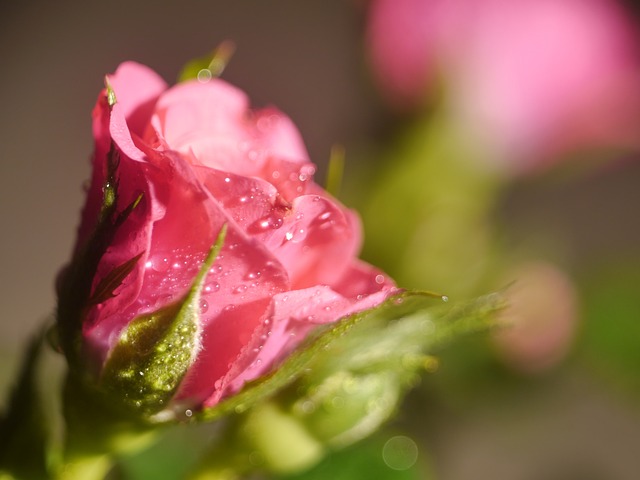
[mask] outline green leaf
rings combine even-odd
[[[182,299],[155,312],[135,318],[121,334],[119,341],[112,351],[105,365],[100,382],[103,389],[118,397],[126,404],[146,415],[154,414],[165,409],[185,374],[194,361],[200,347],[201,338],[200,315],[200,294],[208,271],[221,250],[226,234],[226,224],[221,230],[216,242],[203,264],[190,290]]]
[[[459,336],[488,329],[495,324],[494,314],[505,305],[501,296],[494,294],[457,305],[451,305],[435,302],[432,295],[421,292],[403,292],[389,299],[378,307],[349,316],[325,329],[292,354],[270,374],[247,384],[241,392],[215,406],[193,414],[190,421],[211,421],[232,412],[241,413],[295,381],[305,372],[305,377],[301,381],[305,389],[313,384],[318,385],[338,372],[350,372],[357,375],[394,373],[390,376],[399,386],[408,387],[415,378],[416,372],[430,363],[424,354]],[[367,388],[377,389],[375,385],[369,384]]]
[[[235,45],[230,41],[224,41],[209,55],[191,60],[182,69],[178,77],[178,82],[182,82],[196,79],[205,82],[212,78],[219,77],[223,72],[231,58],[235,50]]]

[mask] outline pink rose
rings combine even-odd
[[[91,357],[99,373],[126,328],[133,320],[162,309],[185,296],[224,224],[228,229],[223,248],[205,277],[199,304],[199,337],[192,361],[173,398],[185,406],[211,406],[242,388],[244,383],[260,376],[290,352],[315,326],[336,321],[350,313],[376,306],[395,290],[392,282],[379,271],[357,259],[361,241],[360,219],[313,182],[314,170],[300,136],[291,120],[273,108],[251,111],[245,94],[222,80],[190,81],[169,88],[153,71],[136,63],[123,63],[108,80],[118,101],[111,107],[103,90],[92,115],[95,144],[92,178],[79,229],[76,257],[93,233],[99,220],[109,155],[117,154],[118,211],[136,205],[118,228],[99,261],[92,283],[92,291],[120,266],[135,258],[135,265],[114,291],[114,296],[83,310],[81,337],[84,355]]]
[[[413,108],[432,96],[436,86],[442,86],[443,108],[469,143],[494,150],[488,157],[508,162],[504,167],[516,171],[527,170],[570,150],[598,147],[638,147],[636,130],[640,127],[640,56],[638,30],[615,0],[372,0],[367,37],[372,62],[380,84],[392,104],[400,108]]]

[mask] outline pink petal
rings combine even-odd
[[[360,229],[354,229],[350,215],[327,198],[314,195],[307,195],[295,199],[292,204],[290,213],[284,217],[282,227],[265,231],[260,239],[286,269],[289,274],[293,290],[321,284],[331,285],[341,277],[351,261],[356,256],[360,242]]]
[[[388,286],[371,295],[361,296],[358,300],[346,298],[326,286],[316,286],[307,289],[290,291],[275,295],[272,300],[261,328],[256,334],[247,348],[252,354],[233,365],[224,383],[225,390],[218,396],[209,398],[205,404],[212,405],[218,402],[222,396],[230,395],[240,390],[244,384],[264,374],[276,364],[284,359],[295,348],[302,343],[309,333],[319,325],[335,322],[349,315],[378,305],[396,290]]]
[[[250,145],[254,137],[247,132],[248,99],[244,93],[222,80],[215,79],[205,84],[196,81],[186,82],[175,86],[166,92],[157,103],[155,113],[151,121],[155,134],[162,139],[170,149],[179,151],[185,155],[191,155],[195,163],[239,174],[250,174],[258,168],[249,158],[249,153],[242,151],[244,145]],[[237,161],[241,156],[246,156],[245,161]]]
[[[272,156],[297,163],[309,163],[309,157],[298,129],[290,119],[275,108],[268,108],[258,111],[255,115],[254,122],[259,133],[260,143],[269,151]]]
[[[122,109],[130,130],[138,136],[142,136],[146,128],[159,95],[166,90],[167,86],[163,79],[152,70],[145,66],[134,62],[124,62],[119,66],[114,74],[107,76],[116,96],[117,102]]]

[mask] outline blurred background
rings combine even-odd
[[[346,166],[340,198],[362,212],[366,233],[364,255],[396,278],[400,286],[436,290],[456,300],[503,288],[514,306],[504,316],[513,327],[490,336],[468,339],[440,353],[440,367],[411,394],[392,427],[416,440],[423,478],[457,479],[636,479],[640,470],[640,171],[640,36],[636,4],[601,0],[383,0],[373,1],[321,0],[165,1],[45,1],[0,2],[0,143],[1,293],[3,318],[0,322],[0,392],[8,390],[26,339],[55,309],[54,278],[71,253],[92,149],[90,114],[105,75],[127,59],[150,65],[172,84],[187,60],[204,55],[225,39],[235,42],[236,52],[222,77],[246,91],[256,107],[274,105],[294,119],[319,170],[316,180],[322,185],[333,145],[345,146]]]

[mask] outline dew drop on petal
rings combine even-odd
[[[246,292],[248,287],[244,283],[233,288],[232,292],[235,294],[238,294]]]
[[[169,265],[169,259],[165,257],[153,262],[153,268],[158,272],[164,272],[168,269]]]
[[[206,313],[209,307],[209,306],[208,302],[204,299],[201,299],[200,302],[200,312],[202,313]]]
[[[261,276],[261,272],[259,270],[257,271],[250,271],[245,277],[246,280],[253,280],[257,279]]]

